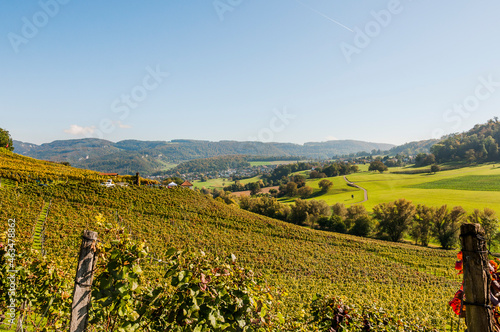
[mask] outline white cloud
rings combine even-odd
[[[123,124],[121,121],[116,121],[116,125],[117,124],[119,128],[125,129],[129,129],[133,127],[130,125]]]
[[[328,141],[337,140],[339,139],[333,136],[330,135],[324,138]]]
[[[77,125],[71,125],[69,129],[65,129],[64,132],[69,134],[77,136],[80,135],[90,135],[94,133],[96,128],[95,126],[85,127],[84,127]]]

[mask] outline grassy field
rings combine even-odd
[[[457,190],[478,191],[500,191],[500,175],[471,175],[467,176],[460,176],[460,177],[444,179],[435,181],[418,184],[410,187],[416,188],[423,189],[453,189]]]
[[[490,164],[486,164],[430,174],[391,174],[390,171],[408,170],[408,168],[392,168],[387,172],[381,174],[377,172],[363,172],[347,175],[348,179],[368,190],[368,201],[363,204],[369,209],[380,203],[389,202],[401,198],[406,198],[417,204],[424,204],[432,206],[438,206],[446,204],[450,207],[460,205],[470,212],[476,208],[480,209],[488,207],[500,212],[500,167],[495,167]],[[348,187],[342,177],[328,178],[334,183],[334,187],[326,194],[321,194],[317,185],[319,179],[307,180],[307,185],[316,188],[312,198],[324,200],[331,205],[338,202],[348,205],[362,200],[363,192],[354,188]],[[290,202],[294,199],[286,198],[282,202]],[[355,196],[354,200],[351,199],[351,193]]]
[[[194,181],[193,184],[194,188],[196,188],[200,189],[204,187],[208,189],[221,189],[226,186],[228,186],[235,183],[234,181],[230,181],[227,179],[223,178],[220,178],[216,179],[210,179],[207,181],[203,182],[199,180]],[[252,182],[256,182],[260,180],[260,176],[256,176],[251,178],[240,180],[240,183],[245,184]]]
[[[344,203],[345,205],[349,205],[363,200],[364,196],[363,192],[361,190],[348,186],[343,177],[331,177],[326,179],[332,181],[334,185],[327,194],[321,192],[318,184],[323,179],[314,179],[306,181],[308,186],[312,187],[314,191],[312,195],[309,199],[315,199],[322,200],[326,201],[330,206],[338,202]],[[277,200],[281,202],[286,203],[292,203],[297,197],[292,198],[288,197],[283,197]],[[351,198],[353,194],[354,198]]]

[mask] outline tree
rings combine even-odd
[[[336,215],[342,218],[343,221],[346,218],[347,214],[347,210],[344,204],[342,203],[336,203],[331,207],[332,211],[332,215]]]
[[[432,165],[431,167],[431,171],[432,173],[436,173],[440,171],[440,166],[438,165]]]
[[[476,154],[474,149],[470,149],[466,151],[465,156],[466,160],[470,163],[474,163],[476,160]]]
[[[359,204],[355,204],[347,208],[347,212],[346,216],[345,223],[348,229],[350,229],[353,224],[359,219],[363,218],[368,217],[368,213],[366,209],[363,205]]]
[[[485,207],[483,211],[475,209],[473,213],[468,217],[468,221],[472,223],[478,223],[482,225],[485,232],[487,242],[490,249],[491,247],[491,243],[497,234],[498,233],[499,221],[494,210]]]
[[[369,171],[378,171],[381,173],[388,170],[388,167],[385,165],[379,160],[375,160],[371,162],[369,167]]]
[[[380,233],[388,235],[391,241],[397,242],[402,240],[404,234],[409,228],[412,222],[413,216],[415,212],[415,207],[412,202],[405,199],[400,199],[393,202],[387,203],[381,203],[374,207],[373,211],[375,216],[379,221],[378,227]]]
[[[285,192],[287,196],[288,196],[292,197],[297,195],[297,184],[294,182],[288,182],[286,186]]]
[[[321,189],[321,190],[323,193],[327,193],[329,189],[333,186],[333,184],[330,180],[324,179],[323,178],[318,184]]]
[[[299,196],[304,199],[309,197],[311,196],[313,192],[313,188],[309,186],[304,186],[300,188],[299,187],[298,192]]]
[[[311,179],[316,178],[320,177],[319,176],[319,172],[316,170],[312,170],[309,175]]]
[[[339,216],[334,215],[330,217],[323,216],[318,218],[317,222],[321,229],[328,231],[330,231],[340,233],[346,233],[347,229],[343,221]]]
[[[427,166],[435,163],[436,161],[435,155],[431,153],[430,154],[420,153],[416,156],[415,161],[415,166],[419,167],[423,166]]]
[[[0,148],[6,148],[7,150],[12,151],[14,150],[13,143],[12,139],[8,131],[1,128],[0,129]]]
[[[437,238],[441,245],[444,249],[448,249],[452,248],[457,244],[458,240],[458,235],[460,226],[466,219],[467,212],[460,206],[457,206],[453,208],[451,212],[448,212],[446,204],[444,205],[434,211],[434,215],[432,225],[432,234]]]
[[[255,195],[261,191],[261,184],[258,182],[253,182],[255,183],[250,183],[247,185],[251,193],[251,195]]]
[[[410,230],[410,234],[416,243],[421,243],[424,247],[428,245],[433,223],[436,210],[435,208],[429,207],[422,205],[418,205],[414,217],[413,223]]]
[[[305,186],[306,180],[305,176],[298,174],[291,176],[291,181],[296,183],[298,188]]]
[[[352,227],[349,231],[349,235],[350,234],[358,236],[366,237],[371,233],[372,229],[373,228],[371,219],[367,216],[364,216],[357,219]]]

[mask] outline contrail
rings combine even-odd
[[[309,9],[315,12],[321,16],[342,27],[351,32],[355,32],[353,30],[349,28],[337,21],[329,17],[323,13],[313,8],[298,0],[295,1],[297,2]]]

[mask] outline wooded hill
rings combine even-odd
[[[193,140],[149,141],[126,140],[115,143],[110,141],[98,139],[78,139],[74,140],[61,140],[39,145],[14,141],[15,152],[24,155],[40,159],[55,161],[66,161],[77,167],[107,172],[117,172],[121,174],[133,174],[137,171],[145,175],[164,169],[168,163],[177,163],[189,160],[227,155],[243,155],[269,157],[269,156],[282,157],[286,156],[329,159],[336,155],[340,155],[365,151],[390,149],[394,145],[349,140],[299,144],[225,141],[216,142]]]
[[[500,161],[499,147],[500,141],[500,123],[496,117],[484,124],[479,124],[470,130],[463,133],[450,135],[443,140],[431,147],[431,151],[435,156],[438,163],[457,161],[475,162]]]

